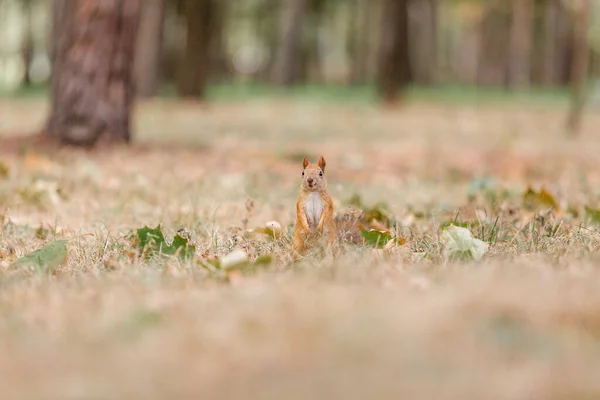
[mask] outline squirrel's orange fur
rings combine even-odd
[[[294,233],[293,244],[292,248],[294,255],[300,254],[309,247],[312,241],[317,240],[324,239],[329,247],[333,244],[336,238],[333,203],[331,197],[328,192],[326,178],[324,173],[326,164],[324,157],[320,157],[317,164],[311,164],[305,156],[303,162],[302,180],[301,189],[296,205],[296,210],[297,218]]]

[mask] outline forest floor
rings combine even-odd
[[[18,149],[6,144],[41,127],[47,111],[46,103],[37,99],[0,99],[0,352],[0,391],[3,399],[145,398],[378,399],[591,399],[600,397],[600,131],[600,112],[589,112],[580,138],[566,139],[561,129],[566,111],[562,105],[408,103],[398,110],[380,110],[370,105],[289,101],[220,102],[204,105],[165,99],[137,105],[135,119],[135,146],[105,151]],[[326,158],[329,187],[339,213],[358,207],[373,217],[363,222],[402,239],[398,246],[345,245],[345,253],[336,259],[313,254],[295,265],[290,262],[289,239],[303,156]],[[196,253],[139,256],[138,248],[144,225],[154,229],[159,223],[168,241],[183,227]],[[490,245],[482,260],[452,260],[443,235],[452,225],[467,227],[476,238]],[[251,261],[234,269],[217,263],[237,248],[244,249]],[[280,238],[248,232],[271,221],[277,221],[284,229]],[[47,244],[38,257],[19,258]]]

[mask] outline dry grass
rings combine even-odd
[[[599,115],[589,115],[582,138],[566,141],[560,129],[564,112],[561,108],[483,107],[413,105],[400,112],[382,112],[366,106],[257,103],[202,106],[164,101],[139,106],[136,122],[139,142],[154,145],[91,154],[67,149],[53,154],[1,152],[0,159],[10,172],[0,185],[0,331],[0,392],[4,399],[312,398],[511,399],[594,399],[600,397],[600,309],[600,230],[585,217],[584,207],[600,207]],[[241,230],[276,220],[286,227],[293,222],[299,174],[299,155],[326,156],[331,193],[340,212],[353,194],[360,194],[365,204],[386,202],[408,244],[389,253],[348,245],[346,254],[335,261],[314,256],[295,266],[289,263],[288,240],[246,239]],[[200,255],[222,256],[240,245],[255,254],[274,254],[275,263],[229,283],[194,261],[136,259],[126,235],[134,229],[160,223],[170,235],[182,227],[193,233]],[[440,226],[450,221],[467,222],[475,235],[491,242],[490,252],[482,262],[446,263],[441,253]],[[70,238],[68,262],[50,275],[11,266],[11,261],[56,237]],[[45,106],[32,100],[0,104],[1,129],[5,136],[36,130],[44,116]],[[545,186],[559,202],[559,211],[541,213],[524,209],[521,194],[528,185]],[[488,188],[473,189],[474,178],[495,177]],[[250,197],[255,205],[249,213],[246,204]]]

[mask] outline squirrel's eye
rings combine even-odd
[[[321,170],[319,173],[319,176],[323,176],[323,172]]]
[[[304,171],[302,171],[302,176],[304,176]]]

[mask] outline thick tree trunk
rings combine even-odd
[[[152,97],[157,94],[160,84],[160,61],[162,46],[164,18],[165,18],[165,0],[143,0],[135,61],[135,69],[137,96],[145,98]]]
[[[183,0],[184,14],[186,18],[187,25],[186,30],[187,32],[185,50],[179,66],[177,85],[178,92],[181,97],[188,97],[203,98],[205,94],[205,89],[210,69],[210,51],[211,37],[213,29],[213,23],[212,19],[215,5],[214,2],[220,0]]]
[[[298,79],[300,71],[300,49],[302,30],[307,12],[307,0],[286,0],[282,8],[283,11],[279,31],[279,41],[276,52],[273,73],[273,79],[274,83],[285,86],[293,85]]]
[[[534,5],[533,0],[512,0],[512,22],[510,35],[509,74],[509,86],[513,88],[529,88],[531,84],[531,64],[533,31],[533,19]]]
[[[574,45],[571,74],[571,85],[572,93],[571,106],[567,120],[566,127],[569,134],[574,136],[579,133],[585,101],[586,88],[589,64],[589,56],[590,52],[589,41],[589,24],[590,0],[582,0],[578,5],[576,12],[575,26]]]
[[[46,134],[59,140],[64,143],[86,146],[92,146],[100,139],[107,142],[119,141],[130,142],[130,117],[134,95],[133,64],[141,0],[115,0],[98,2],[94,0],[79,0],[70,2],[55,13],[57,23],[54,27],[55,49],[53,64],[51,112],[46,127]]]
[[[383,13],[381,27],[379,62],[377,85],[379,97],[385,103],[393,103],[396,101],[399,89],[410,83],[411,76],[409,54],[408,27],[408,12],[406,0],[385,0],[383,7]]]

